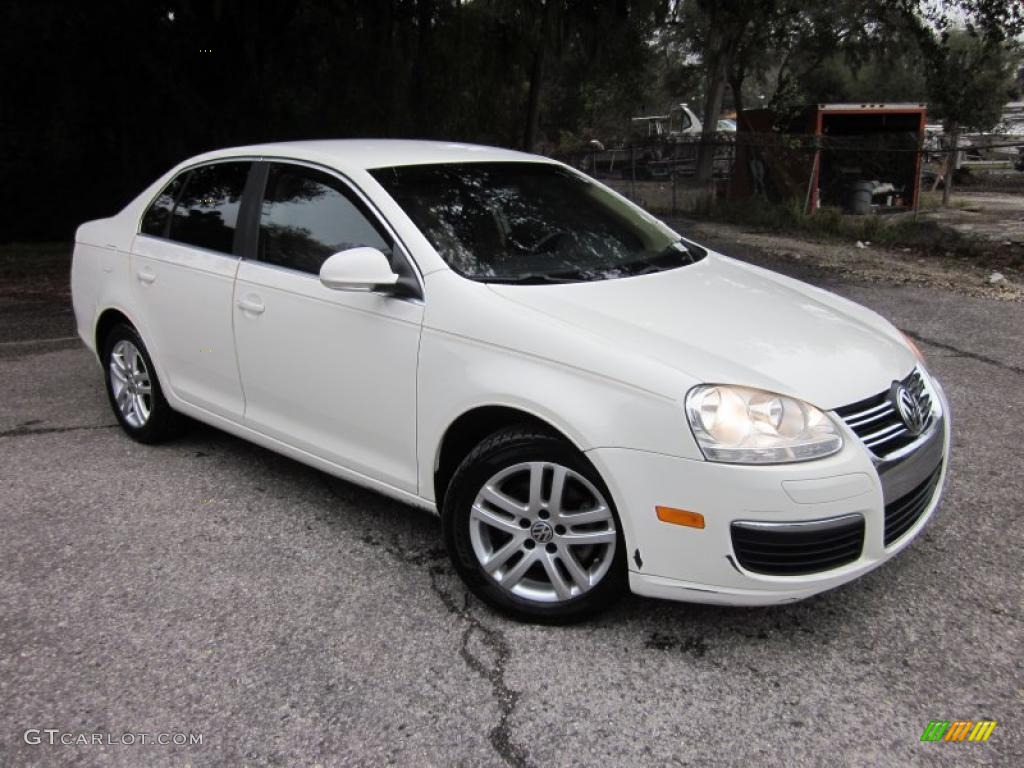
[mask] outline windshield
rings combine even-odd
[[[557,165],[537,162],[485,162],[393,167],[370,171],[417,225],[448,265],[467,278],[488,282],[545,283],[610,279],[680,267],[704,256],[704,250],[683,244],[676,233],[581,175]]]

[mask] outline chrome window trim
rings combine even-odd
[[[268,269],[314,281],[320,285],[319,276],[302,270],[298,270],[293,268],[256,259],[244,259],[244,257],[236,257],[241,261],[243,260],[252,265],[258,266],[263,269]],[[424,304],[422,297],[408,296],[390,296],[391,299],[403,301],[413,304],[422,305]],[[352,291],[348,293],[375,293],[379,295],[387,295],[379,291]],[[344,290],[339,293],[345,293]]]
[[[135,238],[144,237],[159,242],[220,257],[240,262],[244,258],[236,254],[215,250],[171,239],[140,232],[137,232]],[[136,254],[133,245],[132,253],[138,255],[144,255],[148,258],[155,258],[150,254]]]

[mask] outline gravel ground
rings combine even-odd
[[[1024,273],[1020,269],[1004,266],[997,268],[979,266],[975,259],[950,253],[933,253],[926,256],[913,252],[910,248],[899,249],[880,247],[872,243],[812,241],[771,232],[758,232],[723,223],[679,219],[674,222],[678,230],[701,242],[721,245],[725,252],[733,254],[738,248],[780,271],[788,271],[821,280],[848,283],[867,282],[888,285],[916,285],[969,296],[1024,303]]]
[[[436,519],[203,426],[165,447],[136,446],[113,425],[95,360],[74,341],[64,299],[0,294],[0,697],[0,766],[362,765],[567,766],[597,765],[1024,765],[1021,575],[1023,479],[1017,443],[1024,428],[1024,305],[922,285],[862,279],[744,244],[719,242],[730,253],[803,276],[877,309],[916,336],[951,398],[955,419],[954,457],[946,500],[929,529],[899,558],[857,582],[798,604],[760,609],[707,607],[629,598],[596,621],[567,629],[507,622],[467,595],[445,560]],[[202,745],[29,745],[22,738],[30,727],[72,733],[202,733]],[[920,735],[930,720],[993,719],[999,723],[988,743],[921,743]]]

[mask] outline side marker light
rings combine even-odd
[[[658,519],[663,522],[700,529],[704,529],[705,524],[703,515],[695,512],[669,507],[659,506],[655,508]]]

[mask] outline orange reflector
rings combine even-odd
[[[656,506],[656,512],[658,519],[664,522],[701,529],[705,528],[704,518],[701,514],[685,510],[661,506]]]

